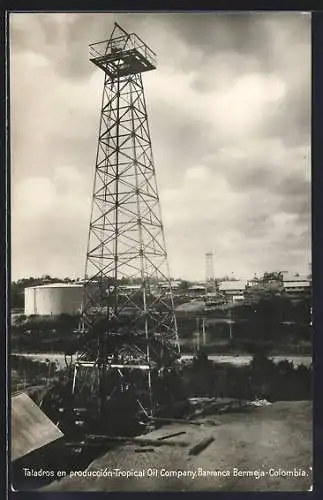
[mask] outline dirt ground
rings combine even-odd
[[[109,451],[103,456],[95,460],[83,473],[77,471],[44,487],[42,491],[167,491],[173,490],[210,491],[307,491],[311,489],[312,481],[312,404],[307,402],[277,402],[267,406],[252,409],[247,412],[223,414],[205,419],[214,421],[216,425],[201,425],[177,424],[168,425],[153,431],[145,437],[156,438],[178,432],[186,432],[179,436],[163,440],[162,443],[181,441],[187,443],[186,447],[165,445],[157,447],[152,446],[139,448],[137,444],[128,444]],[[190,454],[190,449],[204,439],[211,437],[215,440],[197,455]]]

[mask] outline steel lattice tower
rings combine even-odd
[[[176,322],[161,213],[151,143],[142,77],[142,73],[156,68],[155,53],[136,35],[127,33],[116,23],[109,40],[90,45],[90,60],[104,72],[104,83],[92,202],[92,207],[87,249],[84,293],[80,329],[81,340],[76,362],[73,389],[74,393],[80,368],[97,367],[102,391],[102,373],[108,370],[117,372],[121,380],[126,380],[129,372],[137,372],[146,377],[150,402],[150,414],[153,407],[152,371],[166,365],[170,366],[179,354],[179,347]]]
[[[213,256],[213,252],[206,252],[205,255],[205,264],[206,278],[206,282],[213,282],[214,280],[214,269]]]

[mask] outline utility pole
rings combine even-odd
[[[201,351],[200,350],[200,325],[199,318],[197,318],[196,321],[197,326],[196,329],[196,338],[197,352]]]
[[[202,321],[202,332],[203,344],[205,347],[206,343],[206,339],[205,324],[205,318],[203,318]]]
[[[231,341],[233,337],[232,334],[232,312],[230,307],[229,312],[229,337]]]

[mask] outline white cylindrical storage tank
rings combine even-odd
[[[74,315],[79,313],[81,309],[83,294],[83,284],[55,283],[54,284],[42,285],[31,287],[25,289],[25,315],[28,316],[32,315],[53,316],[64,314]]]

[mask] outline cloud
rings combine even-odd
[[[292,13],[197,14],[11,14],[10,30],[11,42],[12,266],[13,278],[30,274],[83,275],[102,91],[103,75],[88,60],[88,44],[108,37],[116,20],[128,30],[136,32],[156,50],[158,57],[158,70],[143,75],[154,155],[172,274],[193,279],[204,279],[204,253],[211,248],[215,254],[215,271],[219,276],[233,272],[241,276],[270,270],[289,269],[304,273],[310,258],[310,16]]]
[[[77,276],[79,270],[75,264],[75,259],[81,258],[78,267],[85,261],[85,256],[80,255],[80,248],[85,248],[89,218],[89,198],[88,187],[83,177],[74,167],[62,166],[52,172],[52,180],[47,177],[28,177],[12,187],[12,204],[14,208],[14,216],[12,222],[12,265],[14,271],[16,263],[24,269],[24,276],[35,276],[44,273],[56,276]]]
[[[272,107],[281,102],[286,92],[284,83],[273,75],[251,74],[244,74],[237,76],[233,85],[229,87],[224,82],[222,88],[208,94],[200,93],[191,86],[191,76],[179,73],[174,74],[165,72],[161,77],[158,73],[152,74],[149,81],[150,91],[152,95],[152,107],[155,98],[158,102],[158,106],[177,110],[181,119],[203,121],[205,125],[218,131],[223,140],[232,140],[232,136],[240,138],[244,137],[252,132],[257,128],[262,126],[262,121],[273,113]]]

